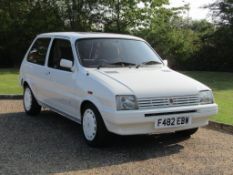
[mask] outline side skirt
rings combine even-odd
[[[50,106],[50,105],[40,102],[39,103],[40,105],[44,107],[48,108],[52,111],[61,115],[64,117],[69,119],[79,124],[81,124],[81,119],[77,119],[77,118],[70,115],[59,110],[55,108]]]

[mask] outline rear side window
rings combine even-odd
[[[46,56],[49,44],[51,39],[49,38],[41,38],[37,39],[35,43],[33,45],[28,55],[27,60],[28,61],[32,63],[38,64],[40,65],[44,65],[45,63]]]
[[[70,71],[65,68],[60,67],[60,63],[61,59],[65,59],[74,62],[73,54],[70,41],[69,40],[61,39],[54,39],[53,42],[50,53],[49,58],[48,66],[52,68],[63,70]]]

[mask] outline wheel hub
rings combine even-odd
[[[27,88],[25,89],[24,98],[24,104],[27,111],[29,111],[31,107],[32,101],[32,96],[31,92],[29,88]]]
[[[85,110],[83,117],[83,121],[82,126],[83,124],[83,130],[85,138],[90,141],[94,140],[95,137],[97,132],[97,125],[96,118],[94,112],[90,109],[86,109],[88,110]]]

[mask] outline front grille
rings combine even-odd
[[[198,95],[187,95],[183,96],[164,97],[148,98],[139,98],[138,101],[138,105],[139,109],[147,109],[164,108],[172,107],[189,106],[198,105],[200,101]]]

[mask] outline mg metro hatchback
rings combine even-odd
[[[197,81],[170,69],[167,65],[145,40],[137,37],[125,35],[100,33],[85,33],[63,32],[61,33],[51,33],[41,34],[36,37],[26,54],[22,62],[20,70],[20,80],[21,84],[24,89],[24,96],[23,100],[25,112],[29,115],[36,115],[41,111],[41,107],[46,107],[82,125],[83,136],[88,144],[92,146],[97,146],[107,142],[109,133],[114,133],[120,135],[156,134],[177,132],[190,137],[200,127],[208,124],[208,117],[217,113],[217,106],[214,102],[213,94],[210,88]]]

